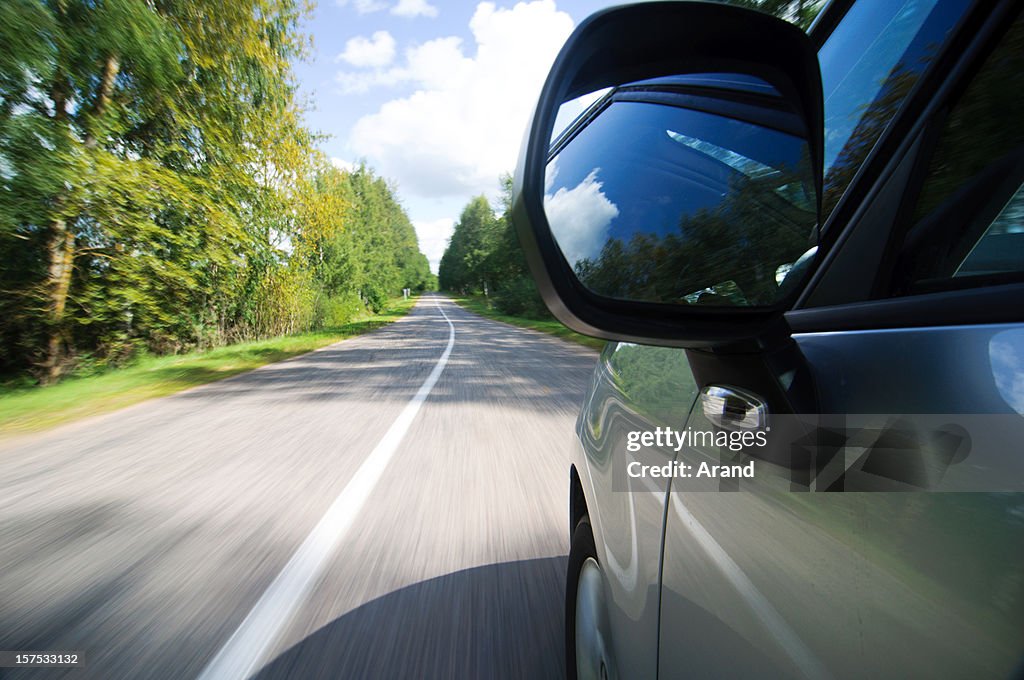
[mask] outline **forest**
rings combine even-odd
[[[363,309],[376,310],[406,287],[420,292],[436,285],[410,222],[389,183],[364,164],[350,172],[334,168],[318,147],[318,136],[304,126],[292,66],[309,48],[300,23],[309,6],[297,0],[105,0],[4,0],[0,5],[0,203],[0,376],[50,384],[87,366],[118,366],[144,354],[171,354],[342,324]]]

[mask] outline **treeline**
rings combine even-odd
[[[463,210],[440,262],[438,277],[441,290],[462,294],[483,294],[492,298],[496,307],[503,313],[537,319],[550,318],[530,274],[510,218],[512,185],[512,178],[507,176],[502,178],[501,214],[497,215],[485,196],[479,196],[471,200]]]
[[[783,294],[782,283],[789,270],[809,248],[816,219],[809,169],[802,165],[799,170],[775,169],[772,174],[754,178],[734,177],[718,205],[680,216],[675,230],[663,234],[641,231],[634,232],[629,239],[609,237],[596,257],[583,259],[573,263],[576,276],[589,289],[604,296],[621,299],[709,305],[772,305]]]
[[[375,310],[405,287],[421,290],[434,287],[426,260],[419,251],[414,230],[387,183],[365,167],[347,173],[332,167],[316,148],[317,139],[302,123],[290,61],[303,55],[307,39],[297,27],[306,3],[296,0],[4,0],[0,8],[0,204],[0,374],[32,373],[45,383],[86,364],[118,364],[142,352],[170,353],[342,323],[365,306]]]

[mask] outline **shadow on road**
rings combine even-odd
[[[258,680],[286,678],[559,678],[564,676],[563,605],[565,557],[509,562],[464,570],[408,586],[365,604],[328,624],[270,662],[254,677]]]
[[[278,402],[330,402],[372,399],[375,403],[408,401],[434,366],[447,341],[448,328],[432,305],[423,305],[402,320],[356,339],[177,395],[176,399],[220,402],[250,397]],[[443,379],[436,385],[430,397],[432,402],[458,404],[488,402],[539,412],[558,410],[574,413],[580,406],[597,354],[544,334],[517,329],[479,317],[450,304],[445,307],[457,327],[456,344]]]

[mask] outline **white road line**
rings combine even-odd
[[[455,343],[455,328],[435,297],[435,304],[449,326],[449,336],[446,348],[422,386],[400,414],[281,572],[268,588],[236,631],[200,675],[200,680],[243,680],[258,669],[280,633],[309,593],[331,554],[352,525],[421,407],[444,370]]]

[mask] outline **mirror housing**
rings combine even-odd
[[[820,226],[823,142],[823,107],[821,82],[816,50],[809,37],[795,25],[756,11],[722,4],[699,2],[654,2],[613,8],[596,13],[580,24],[560,51],[546,80],[525,139],[514,178],[512,218],[529,265],[545,303],[557,319],[577,332],[603,339],[683,347],[707,347],[749,340],[786,326],[782,316],[800,291],[799,286],[787,286],[787,294],[770,307],[720,307],[618,299],[596,294],[582,283],[560,250],[544,208],[546,171],[550,157],[555,119],[561,105],[587,93],[651,79],[692,74],[742,74],[768,82],[802,126],[814,180],[816,214]],[[802,263],[804,281],[813,263]]]

